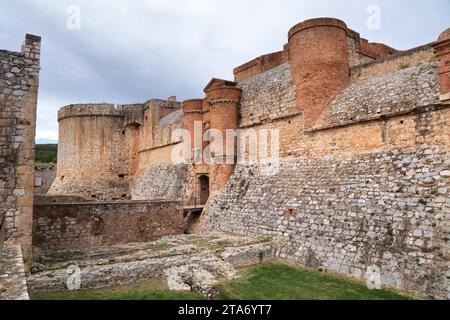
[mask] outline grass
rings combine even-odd
[[[303,269],[284,264],[268,263],[261,266],[244,270],[244,276],[240,279],[221,284],[220,289],[220,299],[225,300],[241,300],[245,299],[254,300],[401,300],[410,299],[409,297],[387,290],[371,290],[363,283],[339,276],[313,271]]]
[[[76,291],[54,292],[41,292],[31,293],[30,296],[31,300],[206,300],[206,297],[194,292],[177,292],[168,290],[164,281],[161,279],[159,280],[152,280],[141,282],[131,285],[117,287],[113,288],[95,289]]]
[[[401,63],[399,66],[400,69],[405,69],[410,67],[411,65],[412,64],[405,62],[407,63]]]
[[[411,299],[411,297],[387,290],[369,290],[364,283],[338,276],[303,269],[280,263],[267,263],[262,265],[240,269],[242,277],[238,279],[221,283],[218,288],[220,300],[402,300]],[[44,293],[31,293],[31,299],[36,300],[201,300],[207,298],[194,292],[176,292],[168,290],[164,280],[151,280],[132,285],[113,288],[72,292]]]

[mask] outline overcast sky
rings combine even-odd
[[[410,1],[390,0],[228,0],[5,0],[0,0],[0,48],[18,52],[26,32],[42,36],[42,53],[37,132],[38,141],[57,139],[57,110],[62,106],[73,103],[103,102],[120,103],[143,102],[151,98],[166,98],[175,94],[179,100],[202,97],[204,87],[213,76],[233,80],[232,69],[237,66],[262,54],[280,50],[287,41],[287,33],[290,27],[303,20],[323,16],[337,17],[346,21],[348,26],[373,42],[382,42],[399,49],[407,49],[434,41],[442,30],[449,27],[450,0]],[[67,10],[72,4],[80,7],[81,29],[68,28],[74,15],[68,14]],[[373,15],[367,11],[374,4],[380,9],[380,28],[369,28],[367,22]]]

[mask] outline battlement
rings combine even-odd
[[[100,104],[75,104],[66,106],[61,108],[58,112],[58,122],[67,118],[80,117],[96,117],[100,116],[105,117],[125,117],[123,106],[119,105],[102,103]]]
[[[344,21],[333,18],[317,18],[304,21],[297,24],[290,29],[288,33],[288,38],[289,42],[297,33],[302,32],[308,29],[319,30],[324,27],[333,27],[342,29],[345,33],[347,37],[349,55],[349,64],[353,67],[369,61],[380,59],[399,52],[395,49],[384,44],[378,43],[370,43],[367,39],[361,38],[359,33],[353,30],[348,28]],[[292,49],[289,43],[283,45],[283,50],[263,55],[237,67],[233,71],[237,83],[265,72],[279,66],[284,63],[291,61],[292,55]],[[320,31],[318,31],[316,40],[320,42]],[[307,48],[302,48],[298,50],[307,50]],[[315,37],[313,35],[313,42]]]
[[[173,109],[174,111],[180,108],[181,108],[181,102],[176,101],[176,97],[170,97],[170,98],[166,100],[162,99],[151,99],[144,103],[144,110],[149,109]]]

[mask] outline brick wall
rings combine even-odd
[[[0,221],[6,219],[4,225],[7,238],[19,240],[27,262],[31,260],[31,243],[32,211],[34,180],[34,153],[36,122],[36,111],[39,80],[40,46],[41,38],[27,34],[21,53],[0,50],[0,183]]]
[[[147,241],[158,239],[166,235],[183,234],[183,210],[180,202],[172,201],[166,202],[113,202],[91,203],[42,203],[34,205],[33,230],[33,248],[39,250],[79,250],[93,247],[124,243]]]

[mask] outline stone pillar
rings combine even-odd
[[[349,64],[347,42],[347,27],[345,23],[339,20],[331,18],[320,18],[305,21],[294,26],[289,32],[289,48],[291,63],[291,70],[297,93],[297,109],[304,112],[304,120],[306,129],[312,128],[323,111],[336,94],[343,89],[349,84]]]
[[[442,32],[437,41],[433,44],[433,48],[435,52],[438,61],[440,79],[441,101],[445,103],[450,103],[450,28],[449,28]]]
[[[34,161],[37,100],[39,81],[41,37],[27,34],[20,53],[4,51],[0,58],[0,184],[0,220],[3,220],[3,232],[6,232],[6,238],[21,245],[27,271],[30,267],[32,256],[32,226],[34,182]]]
[[[210,119],[210,129],[214,129],[221,132],[223,139],[223,154],[212,153],[212,160],[213,164],[210,173],[211,195],[217,194],[226,184],[234,169],[235,161],[235,154],[231,155],[226,153],[227,147],[232,148],[236,153],[236,144],[235,140],[227,142],[226,138],[228,129],[236,130],[238,127],[238,106],[241,94],[241,89],[236,87],[236,83],[218,79],[213,79],[205,89],[206,96],[210,109],[209,113]]]

